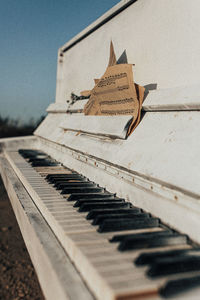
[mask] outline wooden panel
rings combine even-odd
[[[69,106],[69,103],[65,103],[67,102],[63,103],[51,103],[46,110],[46,111],[50,113],[50,112],[59,113],[63,112],[64,113],[66,112]]]
[[[13,151],[18,149],[21,147],[27,148],[30,147],[34,148],[35,147],[37,143],[37,138],[34,136],[32,135],[30,136],[21,137],[23,136],[17,137],[5,138],[1,138],[0,141],[0,153],[5,149]]]
[[[110,192],[117,193],[118,197],[122,197],[126,199],[136,206],[140,207],[154,215],[159,217],[165,223],[181,232],[189,235],[194,240],[200,244],[200,237],[198,229],[200,226],[200,206],[199,199],[194,198],[193,195],[189,194],[182,190],[178,190],[174,187],[168,186],[161,182],[159,183],[154,181],[150,178],[144,177],[137,174],[128,172],[115,166],[110,165],[105,161],[100,161],[86,155],[81,154],[61,146],[59,148],[56,144],[48,142],[42,144],[44,150],[51,155],[55,157],[58,156],[60,162],[88,177],[92,181],[98,182],[102,186],[106,187]]]
[[[61,113],[55,113],[57,114],[51,113],[47,115],[47,116],[40,125],[39,125],[34,133],[36,135],[47,137],[49,138],[47,139],[52,139],[54,134],[57,134],[57,137],[60,136],[63,131],[60,127],[60,123],[66,118],[66,115]]]
[[[73,131],[86,133],[98,135],[109,136],[111,137],[125,139],[127,131],[127,125],[130,121],[132,117],[130,116],[94,116],[74,115],[68,115],[65,119],[60,125],[60,127],[66,130],[70,130]]]
[[[136,1],[126,9],[115,15],[120,6],[128,4],[129,0],[123,0],[115,7],[104,16],[60,49],[61,52],[70,47],[70,49],[63,53],[63,59],[58,63],[60,71],[58,75],[58,85],[56,101],[65,103],[67,96],[68,100],[72,91],[78,95],[83,90],[87,90],[93,88],[93,78],[100,78],[105,71],[108,62],[109,46],[111,38],[115,46],[116,58],[120,61],[125,61],[125,59],[130,63],[134,63],[134,78],[137,83],[141,85],[157,85],[157,89],[199,84],[200,63],[199,40],[200,31],[199,20],[199,0],[194,0],[189,2],[186,0],[174,0],[172,5],[170,0],[161,1],[153,0],[144,0]],[[94,33],[88,35],[100,22],[103,26],[99,27]],[[108,14],[114,16],[106,23]]]
[[[130,137],[124,141],[119,139],[111,140],[108,138],[103,139],[92,137],[82,134],[77,136],[75,132],[65,132],[59,127],[63,120],[63,117],[55,118],[49,115],[42,125],[38,129],[36,133],[41,136],[60,145],[64,145],[75,150],[108,162],[119,167],[125,168],[128,171],[143,177],[148,178],[153,182],[157,182],[167,186],[171,186],[172,189],[181,189],[200,198],[200,187],[199,183],[200,179],[200,162],[198,159],[200,144],[199,134],[200,120],[200,111],[181,112],[149,112],[145,114],[139,125]]]
[[[85,100],[80,100],[75,102],[74,104],[69,106],[68,111],[68,112],[73,113],[82,113],[84,107],[88,100],[89,99],[83,99]]]
[[[190,86],[185,86],[167,89],[154,90],[150,91],[145,100],[143,104],[143,110],[146,111],[167,111],[172,110],[176,111],[185,110],[200,110],[200,85],[192,85]]]

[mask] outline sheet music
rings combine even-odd
[[[134,120],[137,118],[139,107],[139,103],[133,79],[132,64],[121,64],[108,67],[104,74],[95,86],[91,92],[90,100],[89,100],[84,109],[84,113],[87,115],[128,115],[128,114],[132,115]]]

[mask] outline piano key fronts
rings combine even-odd
[[[29,183],[31,192],[37,193],[39,206],[48,211],[45,216],[51,215],[60,231],[64,232],[66,240],[60,240],[78,269],[82,274],[97,298],[102,299],[122,299],[142,297],[173,297],[182,293],[186,290],[194,288],[199,285],[200,269],[200,251],[197,245],[192,244],[186,235],[181,234],[166,226],[158,219],[114,194],[107,191],[84,176],[62,166],[50,157],[41,152],[25,150],[19,150],[19,153],[12,153],[12,157],[16,162],[16,167],[20,176]],[[55,171],[48,173],[48,168]],[[38,159],[40,155],[39,163],[37,166]]]

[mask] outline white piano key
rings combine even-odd
[[[68,226],[79,226],[79,228],[82,228],[83,224],[84,225],[89,225],[87,221],[83,219],[75,219],[67,220],[68,219],[60,221],[57,220],[60,225],[61,225],[63,229],[66,228],[68,228]],[[92,228],[94,227],[90,227],[88,226],[88,228]]]

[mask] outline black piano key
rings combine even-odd
[[[60,180],[64,181],[70,179],[76,179],[74,180],[85,178],[84,176],[72,173],[70,174],[63,174],[59,176],[50,176],[47,178],[45,179],[50,180],[55,180],[62,181]]]
[[[43,151],[37,150],[27,150],[21,149],[17,151],[21,154],[19,155],[21,155],[25,158],[34,157],[38,155],[46,155]]]
[[[38,158],[37,157],[29,159],[30,163],[37,162],[35,163],[39,162],[38,163],[42,162],[43,164],[43,162],[46,163],[46,162],[51,163],[58,163],[56,161],[49,158],[50,157],[44,158]]]
[[[32,149],[19,149],[18,151],[20,154],[23,153],[29,154],[42,153],[44,154],[44,152],[40,150]]]
[[[31,167],[49,167],[58,166],[59,164],[58,163],[54,163],[40,162],[39,163],[37,162],[35,163],[34,161],[31,165],[33,166]]]
[[[131,213],[129,214],[135,213],[139,213],[143,211],[139,208],[133,207],[131,208],[123,208],[107,209],[109,208],[103,209],[94,209],[90,211],[86,217],[87,220],[88,218],[88,220],[96,218],[98,215],[107,214],[117,213],[118,214],[122,214],[127,213],[125,214]]]
[[[84,187],[97,187],[97,185],[95,183],[91,182],[69,182],[62,184],[58,184],[58,183],[53,186],[56,187],[57,190],[61,190],[72,187],[77,187],[75,188]]]
[[[48,160],[36,160],[34,161],[30,164],[34,167],[49,166],[56,166],[60,165],[60,163],[53,161],[55,162]]]
[[[51,159],[50,156],[49,156],[46,154],[37,154],[33,156],[32,156],[29,158],[27,158],[28,162],[31,162],[37,159]]]
[[[38,155],[33,158],[29,158],[28,161],[30,163],[34,162],[35,161],[40,161],[49,160],[50,162],[49,156],[45,155]]]
[[[159,219],[157,218],[146,218],[142,219],[133,220],[132,219],[128,220],[124,219],[119,221],[118,219],[109,220],[105,220],[99,227],[98,232],[102,233],[105,232],[120,231],[125,230],[129,230],[147,228],[158,227],[159,225]]]
[[[69,196],[68,201],[76,201],[82,199],[100,198],[114,198],[115,196],[115,194],[107,193],[109,192],[105,192],[103,193],[83,193],[85,194],[81,193],[75,193]]]
[[[75,173],[74,175],[74,173],[70,173],[70,174],[69,173],[65,174],[66,173],[61,173],[59,174],[50,174],[46,175],[45,179],[47,180],[54,179],[60,179],[61,178],[62,179],[64,177],[68,177],[69,175],[71,176],[77,175],[80,176],[82,176]]]
[[[178,255],[182,255],[186,253],[189,250],[187,249],[177,249],[177,250],[159,251],[154,252],[150,253],[142,253],[137,257],[135,261],[134,261],[136,265],[142,265],[153,264],[156,260],[156,259],[160,258],[169,257],[173,257]]]
[[[69,174],[49,174],[46,176],[46,180],[50,181],[53,180],[60,180],[62,179],[64,181],[70,179],[70,180],[73,179],[78,179],[85,178],[85,177],[79,174],[75,173],[71,173]]]
[[[85,181],[86,178],[85,178],[81,176],[77,177],[79,176],[74,177],[76,176],[66,177],[66,176],[64,177],[56,178],[50,177],[48,180],[48,182],[53,184],[65,182],[67,183],[68,182],[80,182]]]
[[[134,213],[136,214],[132,213],[133,214],[128,213],[130,214],[107,214],[99,215],[93,220],[92,225],[97,225],[101,224],[104,220],[109,219],[109,220],[114,219],[128,219],[132,218],[130,219],[139,218],[149,218],[150,216],[150,214],[146,213]]]
[[[128,238],[122,241],[119,246],[118,249],[121,251],[133,250],[135,249],[150,248],[163,247],[173,245],[182,245],[187,243],[187,236],[183,235],[175,234],[171,233],[167,234],[156,233],[158,234],[154,236],[142,236],[137,239],[137,237],[135,238]]]
[[[62,180],[63,181],[58,180],[55,180],[53,184],[54,184],[54,188],[55,187],[58,189],[62,189],[66,187],[73,186],[92,184],[95,186],[97,186],[96,184],[90,181],[85,178],[81,178],[83,179],[67,179],[66,181]]]
[[[97,184],[91,181],[87,180],[88,181],[84,180],[76,180],[76,179],[72,181],[71,180],[61,181],[63,182],[59,181],[56,181],[54,185],[57,188],[64,188],[62,189],[75,186],[96,186],[94,187],[98,186]]]
[[[79,177],[86,177],[82,175],[75,172],[71,172],[73,173],[58,173],[48,174],[46,177],[47,179],[52,178],[57,178],[64,177],[68,178],[68,177],[72,178],[70,177],[76,177],[74,178]]]
[[[92,203],[90,204],[96,203],[100,203],[105,202],[103,203],[108,202],[106,203],[115,202],[119,202],[121,203],[126,201],[122,198],[111,198],[107,197],[105,198],[98,198],[80,199],[75,202],[73,206],[75,207],[79,207],[84,204],[87,203]]]
[[[37,161],[39,160],[35,160],[31,162],[31,165],[34,166],[38,166],[42,165],[46,166],[54,164],[58,164],[56,162],[48,161],[49,160],[45,160]]]
[[[67,177],[70,176],[75,176],[73,175],[77,176],[75,175],[81,176],[82,176],[82,175],[75,173],[66,173],[68,174],[62,173],[49,173],[50,174],[46,175],[45,179],[46,177],[47,180],[51,178],[57,178],[65,176]]]
[[[69,178],[63,179],[65,178],[61,179],[54,179],[48,180],[48,182],[55,185],[55,184],[59,184],[71,182],[79,183],[80,182],[87,182],[88,180],[87,178],[81,177],[79,178]]]
[[[162,230],[164,231],[147,232],[137,234],[137,233],[126,234],[118,235],[113,236],[112,239],[108,240],[112,243],[117,242],[122,242],[129,239],[136,239],[136,241],[139,237],[141,239],[145,238],[149,239],[160,236],[161,235],[170,234],[173,232],[170,230]]]
[[[25,153],[20,155],[24,156],[22,157],[26,159],[33,157],[35,157],[37,155],[35,154],[30,155],[32,154],[27,154]]]
[[[85,203],[80,206],[78,210],[80,212],[86,212],[95,209],[112,208],[130,208],[132,204],[121,201],[123,202],[117,202],[112,201],[108,202],[104,202],[102,201],[101,203],[97,202],[93,203]]]
[[[198,275],[194,276],[192,276],[178,279],[170,280],[159,290],[159,294],[163,297],[166,298],[170,298],[175,296],[181,293],[188,291],[193,288],[198,287],[200,287],[200,276]],[[183,298],[185,299],[184,296]]]
[[[189,272],[194,271],[200,271],[200,256],[195,256],[197,255],[191,256],[187,256],[187,253],[186,255],[182,255],[177,257],[170,257],[162,258],[158,259],[152,264],[146,274],[150,277],[157,277],[169,275],[173,275],[173,274]]]
[[[100,193],[104,192],[104,188],[96,187],[81,187],[77,188],[66,188],[66,189],[64,188],[61,192],[61,194],[66,194],[81,193],[87,193],[91,192],[95,193],[99,192]]]
[[[34,167],[52,167],[59,166],[59,164],[57,163],[53,163],[42,162],[38,163],[33,163],[31,164],[33,168]]]

